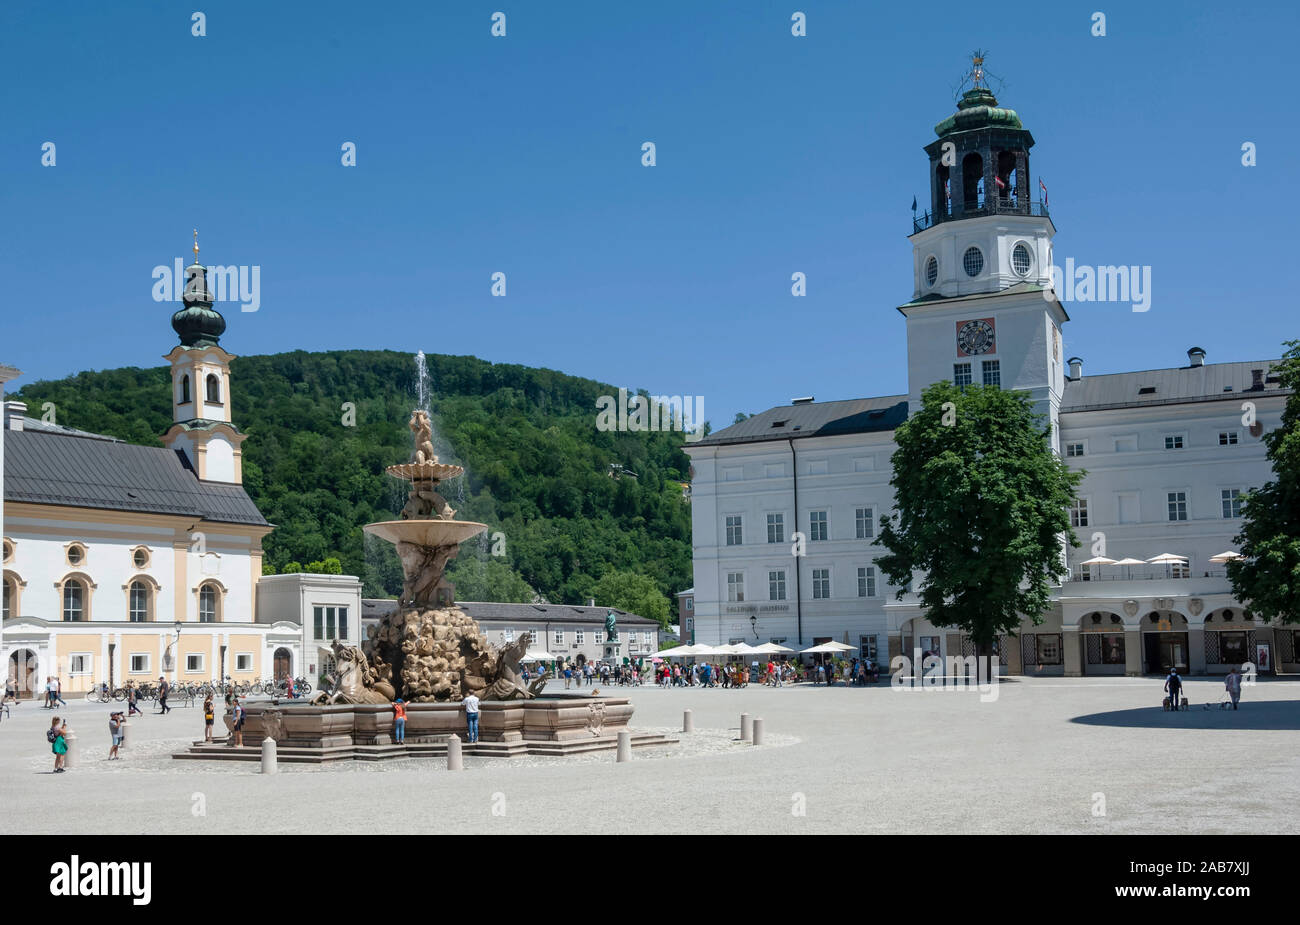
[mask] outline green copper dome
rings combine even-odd
[[[934,126],[936,135],[943,137],[950,134],[989,127],[1022,130],[1023,126],[1020,119],[1014,110],[998,108],[997,101],[992,92],[986,87],[976,87],[963,94],[958,106],[958,112]]]
[[[219,345],[219,336],[225,331],[226,323],[223,316],[212,308],[213,302],[212,295],[207,286],[205,267],[196,263],[186,268],[187,281],[182,300],[185,307],[173,314],[171,322],[173,328],[179,336],[181,344],[186,347],[202,347]]]

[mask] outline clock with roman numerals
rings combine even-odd
[[[957,356],[978,356],[996,351],[995,321],[991,318],[957,322],[956,330]]]

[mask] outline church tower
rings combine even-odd
[[[1052,445],[1058,449],[1057,416],[1065,379],[1060,326],[1069,318],[1051,290],[1052,240],[1056,231],[1044,202],[1032,200],[1028,153],[1035,141],[1014,110],[1002,108],[984,80],[983,54],[977,52],[956,112],[935,126],[936,139],[924,148],[929,158],[930,208],[912,220],[914,287],[913,300],[898,308],[907,320],[910,410],[918,410],[922,391],[936,381],[997,386],[1027,391],[1053,426]]]
[[[165,446],[183,453],[201,480],[242,484],[242,453],[240,447],[245,437],[231,423],[230,361],[236,357],[219,347],[219,339],[227,326],[223,316],[213,308],[213,298],[207,283],[207,268],[198,263],[199,249],[195,230],[194,263],[185,270],[185,286],[182,298],[183,307],[172,316],[171,323],[181,342],[165,357],[171,365],[173,424],[161,439]]]

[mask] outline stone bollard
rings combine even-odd
[[[632,757],[631,750],[631,732],[624,730],[618,733],[617,757],[616,761],[620,763],[630,761]]]
[[[683,715],[683,733],[693,733],[694,729],[693,720],[693,712],[689,709],[685,709]]]
[[[77,736],[70,730],[65,737],[65,741],[67,749],[64,759],[64,768],[72,768],[76,766],[78,757]]]
[[[742,741],[751,741],[752,735],[752,723],[750,714],[742,712],[740,720],[740,737]]]
[[[763,736],[763,718],[754,718],[752,726],[752,744],[755,746],[761,745]]]
[[[128,741],[128,726],[129,724],[124,718],[119,725],[119,735],[122,737],[121,746],[125,746]]]
[[[462,743],[458,735],[452,733],[447,740],[447,770],[452,771],[463,771]]]
[[[261,773],[266,774],[273,774],[277,773],[277,745],[275,740],[269,737],[263,739],[261,746]]]

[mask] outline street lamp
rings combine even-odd
[[[750,620],[751,624],[751,628],[754,632],[755,638],[758,638],[758,635],[756,627],[757,620],[756,615],[751,615]]]

